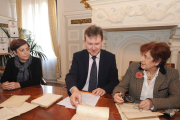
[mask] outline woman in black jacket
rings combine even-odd
[[[30,54],[30,50],[29,45],[26,40],[20,39],[16,39],[18,40],[13,40],[10,45],[10,48],[13,52],[15,56],[15,57],[10,58],[7,62],[5,70],[3,75],[1,79],[1,84],[2,82],[1,88],[4,90],[12,90],[14,89],[26,87],[34,85],[39,85],[42,75],[42,70],[41,61],[39,58],[33,57]]]

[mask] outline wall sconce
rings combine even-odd
[[[90,5],[86,2],[88,0],[80,0],[82,1],[79,3],[84,3],[85,7],[85,8],[89,8],[92,9]]]

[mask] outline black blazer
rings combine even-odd
[[[42,71],[41,60],[39,58],[33,57],[32,56],[32,61],[30,65],[28,66],[29,76],[29,80],[23,82],[19,82],[21,87],[22,88],[34,85],[39,85],[41,80],[42,75]],[[14,61],[14,57],[13,57],[9,59],[8,59],[5,70],[2,77],[1,78],[1,83],[8,81],[11,82],[17,82],[17,75],[19,71],[19,69],[15,66]]]
[[[99,65],[98,82],[98,88],[101,88],[105,90],[107,94],[111,94],[115,86],[119,83],[118,76],[118,71],[116,67],[115,55],[111,53],[104,50],[101,50]],[[74,53],[73,58],[72,64],[68,74],[66,75],[66,79],[65,79],[67,87],[68,94],[70,95],[70,94],[69,90],[74,86],[75,86],[80,90],[82,90],[86,82],[87,77],[88,73],[89,61],[89,54],[87,50],[84,50]]]

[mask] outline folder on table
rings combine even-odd
[[[31,101],[32,104],[36,104],[42,107],[48,108],[50,106],[58,100],[64,96],[60,95],[57,95],[49,93],[46,94],[38,98]]]

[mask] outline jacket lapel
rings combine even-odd
[[[165,76],[160,72],[159,72],[155,82],[153,93],[153,97],[156,98],[154,97],[158,97],[158,90],[160,86],[163,82],[165,80]]]
[[[89,54],[87,50],[84,50],[84,57],[85,61],[84,59],[85,72],[86,77],[85,79],[86,81],[88,73],[89,65]]]
[[[141,93],[144,80],[144,77],[143,77],[139,79],[137,77],[136,80],[136,86],[137,84],[136,88],[137,86],[137,90],[136,93],[137,93],[136,96],[137,94],[136,99],[140,99],[140,97]],[[143,68],[142,70],[140,66],[139,69],[140,70],[136,72],[141,72],[143,75],[144,76],[143,72]]]
[[[157,77],[155,83],[153,93],[153,97],[158,97],[158,90],[160,86],[163,82],[165,80],[165,76],[164,75],[166,74],[166,70],[164,66],[162,68],[161,66]]]
[[[102,74],[103,70],[104,62],[105,60],[104,55],[104,51],[102,49],[100,55],[99,67],[98,80],[98,86],[99,84],[101,79],[103,72]]]

